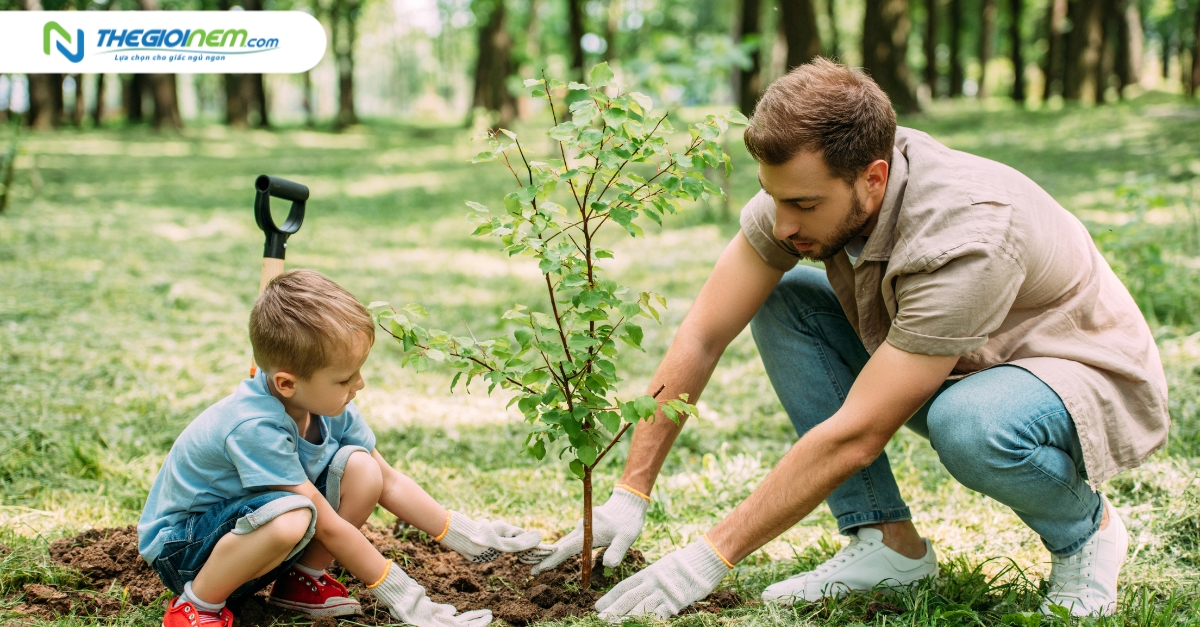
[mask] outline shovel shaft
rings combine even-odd
[[[261,294],[269,282],[284,271],[284,259],[269,257],[264,257],[261,271],[260,282],[258,293]],[[252,359],[250,370],[250,378],[256,376],[257,372],[257,368]]]

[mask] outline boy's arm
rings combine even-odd
[[[400,519],[433,537],[441,536],[446,527],[448,511],[414,481],[391,466],[380,454],[377,450],[372,450],[371,454],[381,469],[383,480],[383,487],[379,501],[380,505]]]
[[[387,572],[389,561],[380,554],[358,529],[337,515],[324,497],[309,480],[301,484],[286,486],[270,486],[270,489],[290,492],[307,497],[315,506],[317,510],[315,537],[349,572],[361,581],[369,583],[380,581]]]

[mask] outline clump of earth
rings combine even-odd
[[[597,555],[593,572],[592,589],[584,590],[578,586],[579,558],[575,558],[554,571],[530,577],[530,566],[517,562],[513,555],[504,555],[490,563],[474,564],[433,542],[423,534],[365,526],[362,531],[375,547],[423,585],[434,602],[452,604],[461,611],[491,609],[495,618],[515,627],[594,612],[595,601],[613,584],[647,566],[641,552],[631,549],[622,564],[607,574]],[[84,584],[76,588],[38,584],[24,585],[22,603],[13,609],[18,613],[48,619],[64,615],[114,616],[130,605],[165,603],[170,594],[137,552],[136,528],[131,527],[91,530],[74,537],[57,540],[50,546],[50,557],[55,563],[80,571]],[[268,588],[254,596],[229,604],[239,627],[265,627],[294,616],[290,611],[266,604]],[[355,623],[369,625],[392,624],[396,622],[385,609],[378,605],[362,583],[335,565],[331,570],[363,605],[363,616],[351,617]],[[720,590],[694,606],[693,610],[714,612],[743,604],[733,591]],[[318,619],[319,627],[334,627],[333,619]]]

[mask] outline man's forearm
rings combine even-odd
[[[724,557],[736,563],[801,520],[817,507],[830,493],[855,472],[872,461],[871,448],[863,442],[838,436],[828,420],[805,434],[773,469],[757,489],[707,535]]]
[[[684,335],[682,328],[652,379],[647,393],[653,394],[663,388],[656,398],[660,403],[687,394],[689,403],[696,403],[713,372],[724,347],[706,347],[702,343]],[[681,417],[678,425],[659,411],[651,423],[640,423],[634,427],[634,434],[621,482],[645,494],[650,493],[670,449],[681,430],[686,417]]]

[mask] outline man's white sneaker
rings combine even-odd
[[[924,539],[927,554],[919,559],[907,558],[882,543],[883,533],[875,528],[858,528],[857,535],[850,537],[850,543],[830,559],[811,571],[800,574],[768,586],[762,593],[762,600],[785,604],[793,604],[800,601],[817,601],[823,598],[840,596],[849,591],[867,591],[881,585],[892,587],[906,586],[937,573],[936,553],[928,539]]]
[[[1042,614],[1052,614],[1050,607],[1055,605],[1067,608],[1073,616],[1109,615],[1115,612],[1117,599],[1117,583],[1119,572],[1126,558],[1129,541],[1128,532],[1119,515],[1106,498],[1101,495],[1109,516],[1108,528],[1099,531],[1075,554],[1067,557],[1053,556],[1048,596],[1041,608]]]

